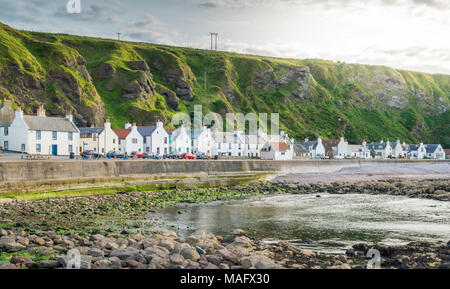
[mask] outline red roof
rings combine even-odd
[[[446,155],[450,155],[450,149],[444,149]]]
[[[129,134],[131,131],[131,129],[113,129],[114,133],[115,132],[119,139],[126,139],[126,138]]]
[[[269,144],[275,152],[276,151],[286,151],[290,149],[290,146],[283,142],[270,142]]]

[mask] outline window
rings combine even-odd
[[[189,143],[189,139],[187,137],[185,141],[187,145]]]
[[[157,154],[160,155],[160,147],[157,147]]]
[[[218,149],[221,149],[221,143],[218,144]]]
[[[178,152],[181,153],[181,148],[180,149],[179,147]]]
[[[9,142],[8,141],[4,141],[4,145],[3,149],[6,150],[10,149],[9,148]]]
[[[137,138],[133,138],[132,141],[133,144],[137,144],[138,143]]]
[[[73,153],[73,146],[71,145],[68,146],[68,151],[69,153]]]
[[[52,140],[57,140],[57,131],[53,131],[52,134]]]
[[[24,152],[25,152],[25,148],[26,148],[25,144],[21,144],[21,151]]]
[[[68,139],[69,141],[73,141],[73,134],[74,133],[70,132],[68,134]]]
[[[8,136],[9,134],[9,129],[10,128],[6,127],[4,129],[4,136]]]
[[[97,134],[94,133],[93,136],[93,141],[96,141],[97,139]]]
[[[164,144],[167,144],[168,142],[168,140],[166,136],[164,139]]]
[[[41,132],[42,131],[38,130],[36,132],[36,140],[39,140],[37,141],[41,140]]]
[[[167,148],[164,148],[164,154],[167,154]]]
[[[233,144],[229,143],[229,149],[232,149],[232,145]]]
[[[144,144],[148,143],[147,142],[147,137],[144,137]]]
[[[187,147],[187,153],[191,152],[190,151],[189,147],[188,149]]]
[[[148,147],[146,147],[146,152],[149,153],[150,152],[150,148]]]
[[[36,153],[41,153],[41,144],[36,144]]]

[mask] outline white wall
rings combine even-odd
[[[151,137],[149,141],[150,141],[150,151],[154,154],[161,156],[162,156],[169,153],[169,136],[167,132],[164,128],[162,122],[158,122],[155,131],[153,132]]]
[[[131,128],[131,131],[128,135],[126,139],[121,141],[122,147],[122,152],[124,152],[128,154],[129,155],[133,152],[143,153],[143,138],[139,132],[138,132],[137,128],[134,124]]]

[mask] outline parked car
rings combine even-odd
[[[131,155],[130,156],[134,158],[141,158],[143,157],[143,153],[137,152],[131,152]]]
[[[207,160],[208,158],[208,157],[205,153],[199,152],[201,153],[197,153],[195,157],[196,159],[201,160]]]
[[[97,152],[93,150],[87,150],[82,153],[83,160],[84,159],[97,159],[102,157],[102,155],[101,155]]]
[[[116,151],[112,151],[107,153],[107,158],[112,159],[112,158],[115,159],[123,159],[125,157],[123,153],[121,152]]]
[[[156,155],[152,153],[143,153],[142,156],[143,159],[150,159],[159,160],[159,156]]]
[[[181,158],[182,159],[186,159],[191,160],[195,159],[195,156],[187,153],[186,153],[182,155]]]
[[[180,159],[180,156],[178,155],[173,152],[170,153],[163,156],[164,159]]]

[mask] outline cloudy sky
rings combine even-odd
[[[298,58],[320,58],[351,63],[377,64],[418,71],[450,74],[450,0],[129,0],[125,1],[111,0],[81,0],[81,14],[69,14],[66,10],[67,0],[0,0],[0,21],[18,29],[66,33],[111,38],[117,37],[116,32],[121,32],[124,40],[148,42],[208,49],[210,45],[209,32],[219,32],[219,50],[270,56]]]

